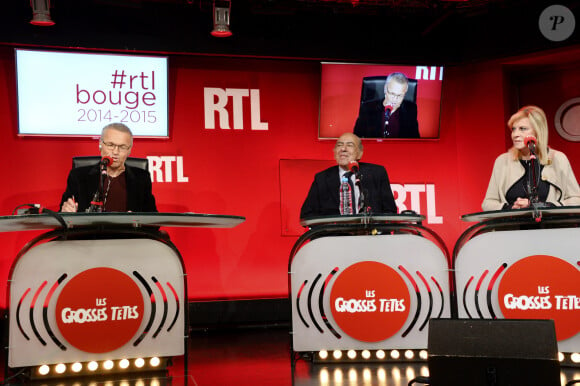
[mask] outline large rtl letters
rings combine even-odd
[[[250,106],[251,130],[268,130],[268,122],[261,122],[260,99],[260,89],[239,89],[229,88],[225,89],[217,88],[204,88],[204,105],[205,129],[216,129],[215,123],[216,113],[219,118],[219,128],[229,130],[230,129],[230,111],[232,115],[233,130],[244,130],[244,117],[243,110],[245,98],[249,97]],[[231,104],[228,103],[231,96]]]

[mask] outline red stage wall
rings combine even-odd
[[[153,188],[159,211],[243,215],[247,221],[234,229],[168,228],[171,238],[183,255],[187,269],[189,298],[193,300],[287,297],[287,274],[289,253],[299,234],[304,231],[298,224],[299,209],[315,172],[332,163],[333,140],[318,140],[320,64],[314,61],[215,58],[173,55],[170,59],[170,139],[136,139],[132,156],[152,158],[157,166],[153,172]],[[479,211],[495,157],[507,149],[505,120],[513,107],[505,92],[504,67],[500,61],[444,69],[440,136],[438,140],[365,141],[363,161],[386,165],[401,209],[413,209],[428,216],[425,224],[443,237],[451,253],[456,239],[469,225],[460,221],[460,215]],[[8,216],[19,203],[39,203],[56,211],[73,155],[97,155],[97,141],[93,139],[17,137],[16,95],[13,50],[0,47],[0,159],[5,168],[0,197],[0,213]],[[235,112],[230,101],[226,107],[230,129],[220,127],[219,114],[213,112],[215,129],[205,128],[209,113],[204,108],[204,97],[214,89],[236,89],[251,94],[258,90],[259,123],[252,129],[250,96],[242,98],[242,109]],[[568,98],[566,91],[579,89],[578,70],[571,70],[565,76],[577,83],[572,87],[564,82],[546,82],[542,76],[519,88],[520,100],[545,106],[552,120],[556,108]],[[20,248],[38,232],[0,233],[0,281],[6,282],[12,260]],[[568,153],[575,169],[580,170],[579,145],[561,140],[552,128],[550,135],[555,147]],[[236,114],[239,123],[241,111],[243,127],[233,128]],[[5,299],[4,287],[0,292],[0,298]],[[560,80],[558,72],[549,75]]]

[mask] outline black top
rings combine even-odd
[[[403,101],[399,108],[392,114],[390,115],[389,122],[385,131],[385,112],[383,100],[373,100],[362,104],[359,113],[354,129],[354,134],[362,138],[420,138],[417,117],[417,105],[409,101]]]
[[[155,199],[152,193],[152,186],[150,173],[146,170],[125,165],[125,172],[117,178],[125,178],[126,194],[126,210],[134,212],[157,212]],[[62,208],[62,204],[69,198],[73,197],[78,204],[78,211],[83,212],[89,207],[95,193],[99,187],[100,174],[99,165],[97,164],[92,166],[80,167],[72,169],[69,173],[66,190],[62,196],[59,208]]]
[[[531,162],[528,160],[520,160],[520,162],[524,168],[525,172],[524,175],[511,186],[506,193],[506,199],[509,203],[502,209],[511,209],[511,208],[518,197],[529,199],[531,190],[530,182]],[[539,202],[545,202],[547,198],[549,190],[549,184],[545,181],[541,179],[541,175],[544,165],[540,164],[537,173],[537,177],[539,182],[538,187],[538,198]]]

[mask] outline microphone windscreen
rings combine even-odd
[[[349,164],[349,170],[354,173],[358,172],[359,168],[359,165],[357,161],[350,161]]]
[[[112,157],[108,156],[103,156],[101,162],[103,165],[107,166],[113,163],[113,161]]]
[[[536,138],[533,136],[526,136],[524,140],[526,146],[529,146],[530,143],[534,145],[536,145]]]

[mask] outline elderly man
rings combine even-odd
[[[301,209],[300,218],[327,215],[356,214],[360,211],[369,211],[375,213],[398,213],[386,170],[383,166],[366,163],[358,163],[363,153],[363,147],[360,138],[351,133],[344,133],[338,139],[334,148],[334,155],[337,165],[322,171],[316,174],[307,197]],[[354,191],[354,196],[352,200],[346,198],[348,202],[352,201],[352,212],[345,211],[345,199],[341,194],[342,182],[350,180],[349,184]],[[351,175],[352,164],[356,161],[358,173]],[[356,183],[357,179],[361,183]]]
[[[152,193],[151,175],[145,170],[125,165],[125,161],[130,154],[133,144],[133,137],[131,131],[126,125],[119,123],[108,124],[103,128],[99,142],[100,153],[103,159],[111,160],[106,167],[106,175],[102,176],[99,164],[71,169],[67,181],[67,187],[61,199],[61,212],[68,212],[85,211],[90,208],[96,192],[98,191],[100,200],[99,211],[118,212],[157,212],[155,199]]]
[[[385,97],[381,100],[373,100],[366,102],[360,107],[359,116],[355,124],[354,133],[362,138],[420,138],[417,117],[417,106],[414,102],[403,100],[408,89],[408,79],[403,73],[391,73],[387,78],[385,82],[384,91]]]

